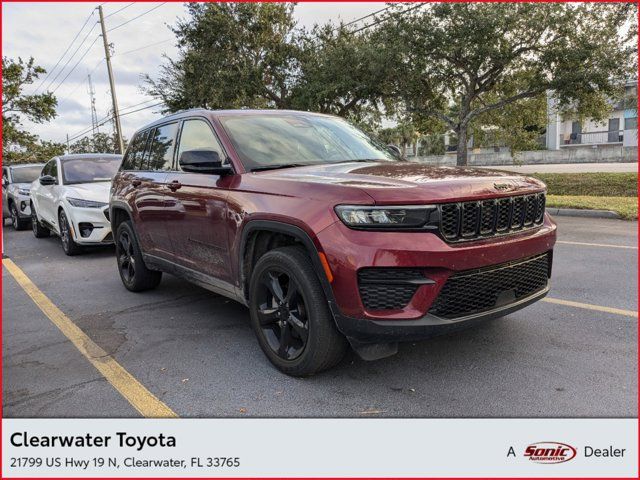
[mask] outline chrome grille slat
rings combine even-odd
[[[539,193],[479,201],[443,204],[439,205],[440,217],[440,233],[445,240],[451,242],[471,240],[506,234],[536,227],[543,223],[546,197],[544,193]]]

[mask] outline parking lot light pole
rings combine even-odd
[[[105,55],[110,85],[115,125],[115,132],[117,139],[117,146],[118,150],[117,153],[124,154],[124,146],[118,106],[115,88],[115,84],[111,62],[111,55],[110,53],[102,6],[99,6],[98,8],[103,40]]]

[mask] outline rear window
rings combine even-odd
[[[127,151],[121,167],[122,170],[140,170],[143,158],[147,139],[149,132],[148,130],[143,132],[139,132],[132,141]]]
[[[106,182],[111,180],[117,171],[121,163],[120,157],[105,158],[97,157],[95,158],[69,159],[62,160],[62,164],[63,184],[70,184],[100,182]]]

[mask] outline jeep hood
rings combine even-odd
[[[543,183],[535,179],[510,172],[478,168],[437,166],[407,162],[397,163],[369,162],[365,163],[351,162],[344,163],[302,167],[261,172],[260,177],[265,180],[269,178],[311,184],[325,184],[334,186],[349,187],[362,190],[378,204],[390,204],[463,201],[472,199],[491,198],[542,191],[545,187]]]

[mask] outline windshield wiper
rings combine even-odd
[[[251,169],[251,172],[258,171],[264,171],[269,170],[296,167],[308,166],[312,164],[291,163],[293,164],[280,164],[265,166],[256,167]]]

